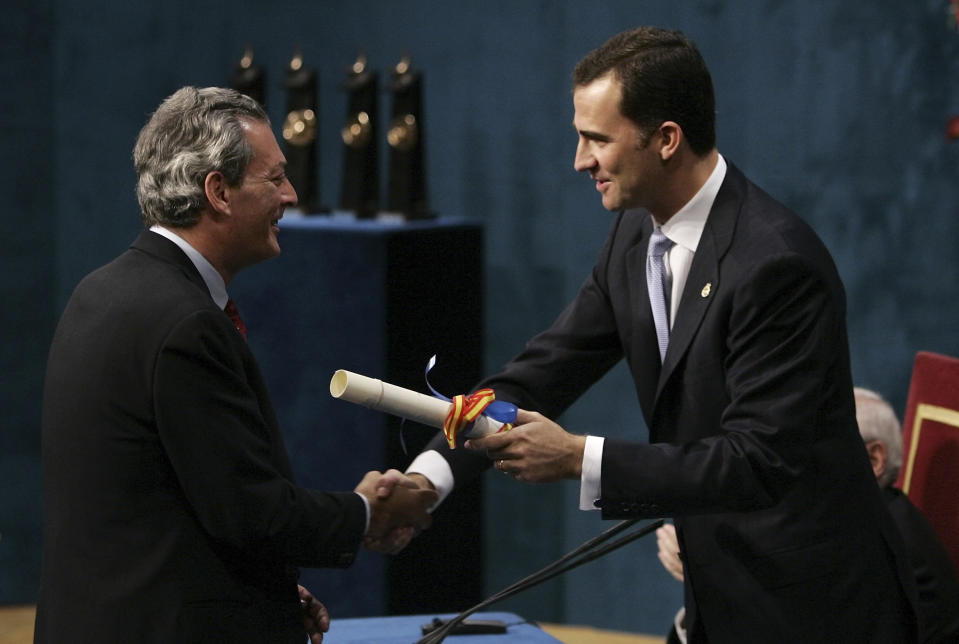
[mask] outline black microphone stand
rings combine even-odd
[[[512,584],[442,624],[419,640],[415,644],[438,644],[470,615],[489,606],[494,603],[553,578],[583,564],[596,559],[656,530],[665,522],[659,519],[600,548],[604,542],[634,525],[640,519],[633,519],[621,522],[584,543],[571,552],[536,572]]]

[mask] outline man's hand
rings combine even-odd
[[[329,630],[330,622],[330,618],[326,608],[322,603],[315,599],[312,595],[305,587],[298,585],[299,596],[303,612],[303,622],[310,640],[310,644],[322,644],[324,633]]]
[[[680,550],[674,525],[666,523],[657,530],[658,557],[666,570],[675,578],[680,582],[684,581],[684,575],[683,564],[680,557]]]
[[[509,431],[469,440],[465,443],[465,447],[478,451],[485,451],[487,457],[494,461],[494,467],[523,482],[551,482],[563,479],[579,479],[582,471],[582,461],[587,437],[568,433],[562,427],[538,413],[519,409],[515,426]]]
[[[424,475],[417,473],[412,473],[404,475],[396,470],[388,470],[377,483],[376,490],[378,498],[388,498],[396,486],[401,486],[413,489],[435,490],[433,484]],[[385,554],[397,554],[405,548],[418,532],[412,527],[397,527],[381,538],[367,537],[363,541],[368,549]]]
[[[366,498],[370,505],[371,514],[369,528],[364,540],[368,548],[385,553],[394,554],[403,548],[416,534],[429,527],[432,519],[428,511],[438,500],[438,495],[434,490],[420,487],[416,482],[396,470],[389,470],[384,474],[369,472],[363,479],[355,490]]]

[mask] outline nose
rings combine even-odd
[[[288,178],[285,181],[285,187],[286,189],[283,195],[284,202],[287,206],[291,207],[295,206],[298,202],[298,197],[296,193],[295,189]]]
[[[597,164],[589,149],[589,144],[581,138],[578,142],[574,159],[574,169],[579,172],[586,171],[592,168]]]

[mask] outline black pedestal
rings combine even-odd
[[[229,289],[247,324],[250,343],[267,380],[298,480],[304,486],[329,490],[352,489],[369,469],[404,468],[436,431],[330,397],[329,380],[336,369],[345,369],[428,394],[423,374],[430,356],[437,354],[438,364],[431,374],[431,383],[446,395],[466,393],[482,376],[483,281],[482,228],[476,221],[446,218],[398,224],[313,217],[287,218],[281,221],[281,256],[242,272]],[[454,492],[435,513],[433,526],[395,558],[364,551],[349,570],[304,570],[301,582],[323,601],[334,617],[459,611],[482,599],[482,496],[479,482]]]

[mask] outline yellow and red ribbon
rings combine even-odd
[[[489,405],[495,401],[495,395],[493,389],[485,388],[468,395],[457,395],[452,398],[450,409],[444,421],[443,432],[451,449],[455,449],[457,435],[467,427],[486,410]],[[509,430],[513,426],[509,423],[504,423],[497,431],[497,433]]]

